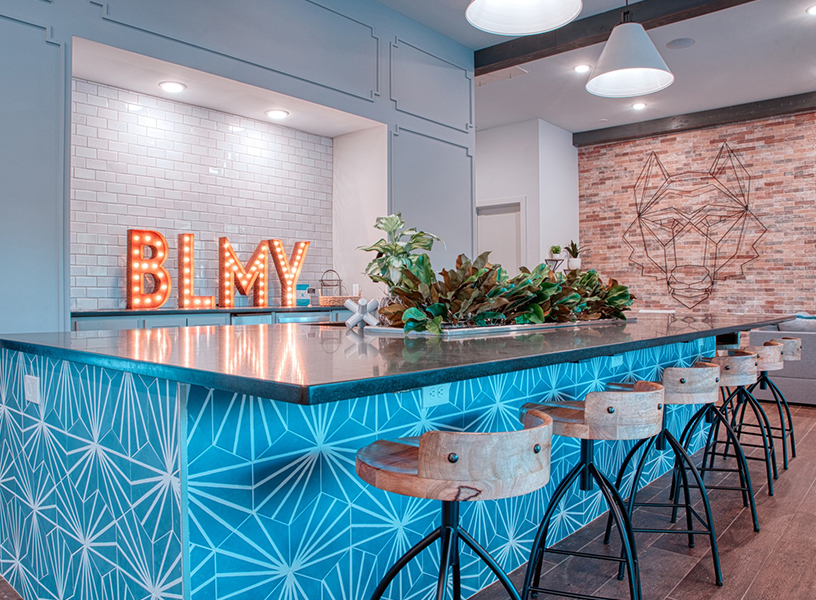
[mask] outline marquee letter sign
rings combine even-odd
[[[292,252],[291,258],[287,259],[282,241],[278,239],[271,240],[272,254],[274,262],[281,285],[281,305],[285,307],[296,306],[295,290],[297,282],[299,278],[310,242],[304,241],[297,242]]]
[[[267,289],[268,269],[268,242],[264,241],[260,243],[247,264],[250,268],[246,269],[237,256],[227,237],[221,237],[219,241],[219,284],[218,307],[233,307],[236,290],[243,295],[248,295],[251,288],[253,292],[253,307],[268,307]]]
[[[195,266],[194,247],[195,239],[194,234],[190,233],[179,234],[180,259],[178,264],[179,282],[178,304],[179,308],[212,308],[216,302],[213,296],[195,296]]]
[[[217,296],[196,296],[195,291],[195,234],[182,232],[178,237],[179,252],[178,269],[178,308],[187,309],[234,308],[236,294],[248,295],[252,292],[252,306],[257,307],[268,307],[271,285],[269,281],[270,255],[274,262],[281,285],[281,306],[296,306],[296,287],[310,243],[306,241],[296,242],[290,258],[286,256],[283,242],[278,239],[264,240],[259,243],[246,266],[241,262],[227,237],[218,238],[218,255],[219,263]],[[159,309],[168,301],[172,288],[172,278],[164,266],[170,251],[166,238],[158,231],[135,229],[128,231],[126,295],[126,309]]]
[[[163,266],[167,258],[168,245],[163,235],[155,231],[145,230],[128,230],[127,285],[126,305],[128,309],[139,308],[159,308],[167,302],[171,289],[171,279],[168,272]]]

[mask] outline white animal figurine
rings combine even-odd
[[[365,327],[366,324],[373,326],[379,325],[379,318],[377,312],[380,303],[376,300],[367,301],[362,297],[357,303],[350,299],[345,301],[344,306],[354,314],[345,321],[347,327],[351,329],[359,324]]]

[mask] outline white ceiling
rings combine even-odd
[[[816,0],[757,0],[750,3],[651,30],[649,34],[676,77],[675,83],[665,90],[639,99],[647,104],[646,110],[634,111],[631,107],[638,99],[608,99],[591,96],[584,87],[588,74],[578,75],[573,70],[573,66],[584,63],[594,65],[602,49],[602,44],[557,55],[522,65],[530,73],[479,86],[476,90],[476,118],[477,130],[539,118],[572,132],[591,130],[815,91],[816,87],[816,18],[805,12]],[[692,37],[696,42],[693,47],[677,50],[666,49],[667,42],[680,37]]]
[[[472,0],[376,0],[381,4],[430,28],[474,50],[494,45],[514,38],[486,33],[471,26],[465,18],[465,10]],[[583,0],[584,7],[578,19],[622,7],[626,0]],[[641,0],[630,0],[631,5]]]
[[[165,99],[208,108],[261,121],[270,122],[306,132],[331,138],[348,133],[381,125],[374,121],[299,99],[196,70],[75,37],[73,44],[73,76]],[[188,88],[181,93],[171,94],[163,91],[157,84],[167,80],[183,82]],[[273,108],[283,109],[291,113],[285,120],[270,121],[264,113]]]

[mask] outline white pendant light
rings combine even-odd
[[[590,78],[586,85],[587,91],[593,95],[612,98],[622,98],[646,95],[665,89],[673,83],[674,76],[659,53],[641,24],[630,21],[628,10],[624,15],[623,21],[613,29]]]
[[[517,36],[530,35],[550,31],[565,25],[576,18],[582,10],[582,0],[472,0],[466,11],[466,18],[471,25],[484,31],[498,35]]]

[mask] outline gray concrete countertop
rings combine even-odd
[[[299,324],[194,327],[161,329],[0,335],[0,347],[155,377],[301,404],[316,404],[418,388],[425,386],[580,360],[755,328],[789,320],[784,315],[703,315],[638,314],[636,322],[602,321],[594,325],[531,331],[513,335],[449,340],[417,338],[362,336],[343,327]]]

